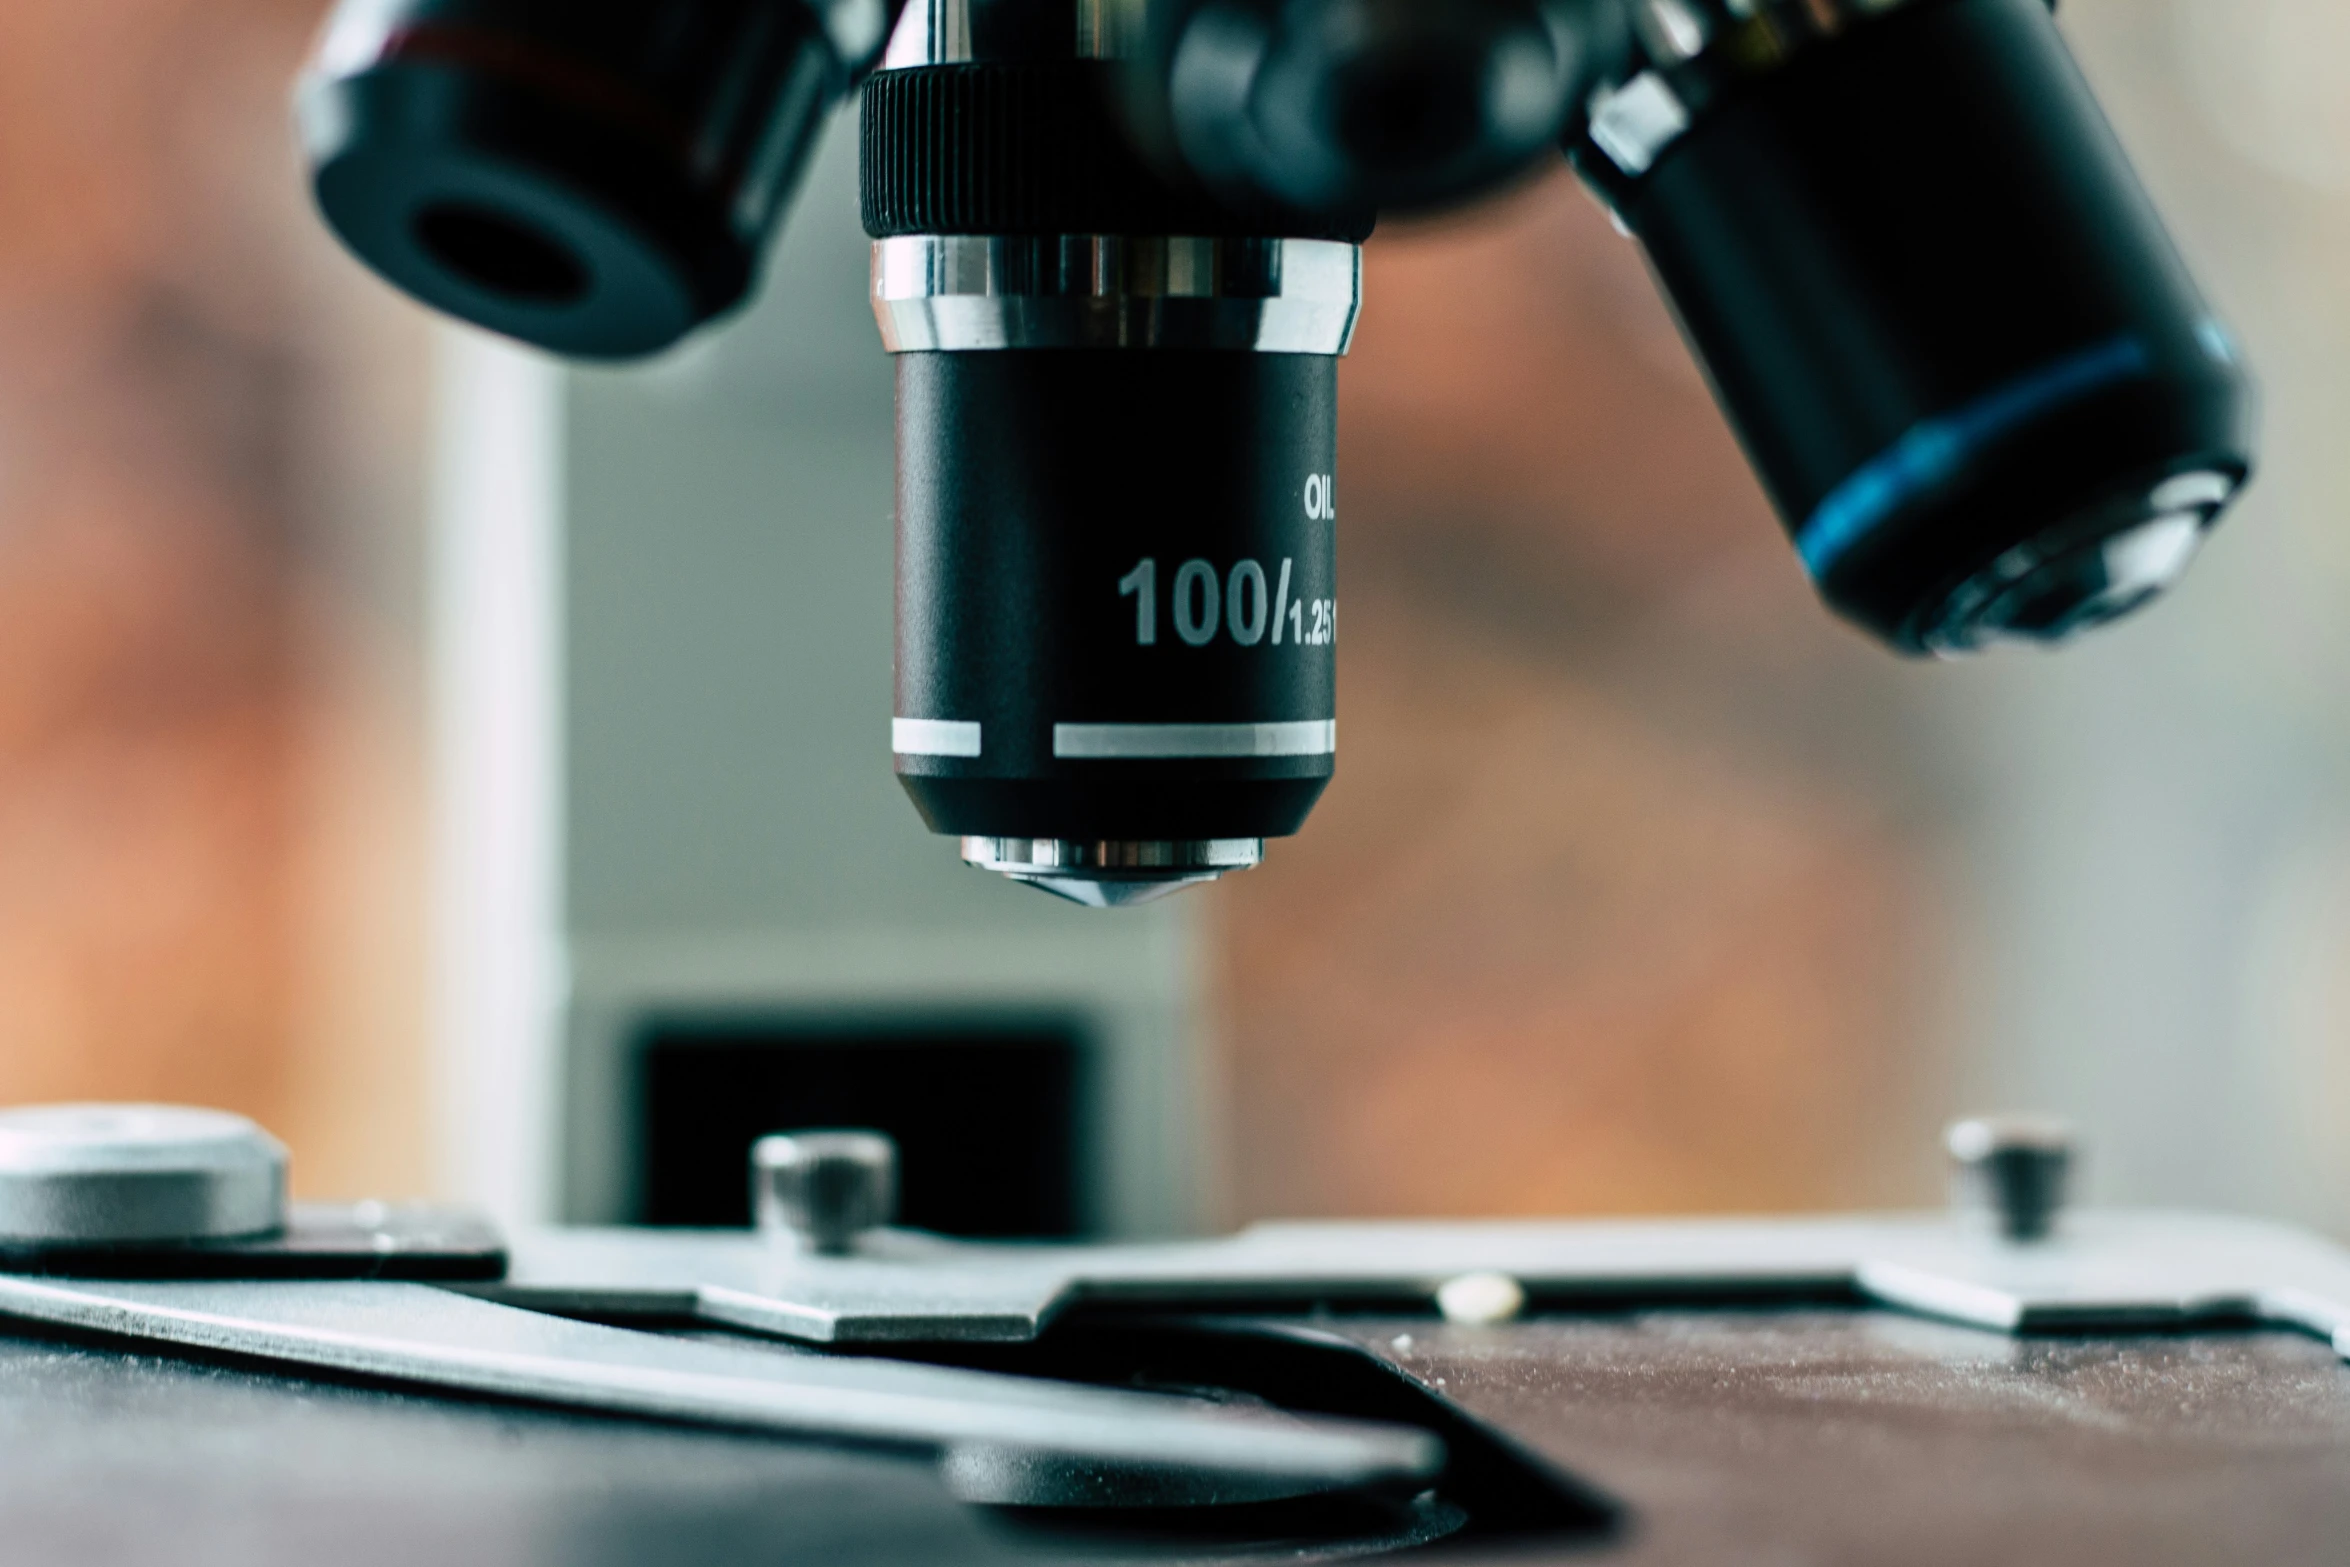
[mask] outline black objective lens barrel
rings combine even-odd
[[[1126,135],[1116,39],[1088,26],[1094,8],[1040,2],[1024,7],[942,4],[909,15],[865,93],[863,194],[877,317],[897,363],[899,399],[897,774],[930,827],[962,840],[965,859],[1090,904],[1126,904],[1256,863],[1266,839],[1297,832],[1335,768],[1335,380],[1356,316],[1365,215],[1306,215],[1267,201],[1234,205],[1164,175]]]
[[[1351,331],[1359,268],[1354,245],[1328,240],[923,235],[885,237],[876,246],[876,305],[897,357],[899,405],[897,773],[932,830],[962,838],[966,859],[1090,904],[1129,904],[1257,862],[1264,840],[1298,831],[1335,766],[1336,355]]]
[[[1847,616],[1903,650],[1953,653],[2003,638],[2055,640],[2133,609],[2173,581],[2250,470],[2250,390],[2231,339],[2200,296],[2040,0],[1915,0],[1815,39],[1793,24],[1726,26],[1707,49],[1639,76],[1600,104],[1577,160],[1640,238],[1728,414],[1826,598]]]
[[[437,309],[558,353],[624,359],[657,351],[743,300],[827,113],[879,51],[893,6],[868,0],[342,0],[298,89],[297,108],[322,214],[354,253],[394,284]]]
[[[900,779],[934,830],[963,837],[1099,842],[1253,840],[1296,833],[1333,771],[1335,738],[1335,359],[1241,352],[1041,350],[902,354],[898,360],[900,404],[898,714]],[[945,744],[921,731],[944,722]]]

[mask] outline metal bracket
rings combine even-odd
[[[881,1138],[804,1135],[767,1139],[757,1168],[768,1231],[546,1230],[519,1236],[502,1279],[497,1238],[459,1214],[382,1208],[282,1213],[283,1151],[255,1126],[211,1112],[80,1106],[0,1113],[0,1185],[15,1223],[0,1240],[0,1316],[321,1371],[638,1416],[929,1448],[973,1501],[1077,1495],[1171,1503],[1268,1501],[1339,1490],[1421,1487],[1443,1468],[1444,1445],[1426,1431],[861,1356],[823,1356],[775,1340],[848,1347],[1027,1342],[1073,1306],[1096,1302],[1167,1312],[1310,1309],[1326,1303],[1427,1304],[1493,1321],[1524,1304],[1604,1306],[1833,1294],[2007,1332],[2262,1323],[2317,1333],[2350,1356],[2350,1254],[2286,1226],[2196,1214],[2060,1213],[2072,1142],[2063,1130],[2009,1118],[1954,1128],[1952,1150],[1989,1204],[1979,1213],[1805,1220],[1280,1224],[1202,1243],[1089,1247],[976,1244],[888,1228],[891,1152]],[[770,1340],[717,1342],[599,1324],[716,1325]]]
[[[1443,1444],[1421,1431],[792,1348],[785,1343],[713,1342],[570,1319],[701,1323],[815,1344],[869,1346],[1029,1341],[1070,1307],[1089,1302],[1178,1311],[1431,1301],[1449,1280],[1503,1274],[1543,1307],[1608,1306],[1835,1293],[2006,1333],[2261,1323],[2320,1334],[2350,1356],[2350,1254],[2284,1225],[2192,1214],[2087,1213],[2065,1218],[2047,1240],[2019,1245],[1982,1223],[1936,1214],[1853,1219],[1526,1223],[1267,1224],[1216,1242],[1104,1247],[995,1246],[880,1230],[847,1256],[824,1256],[748,1232],[549,1230],[519,1236],[506,1280],[432,1287],[398,1282],[134,1282],[0,1274],[0,1316],[277,1364],[626,1415],[927,1448],[966,1500],[1011,1501],[1035,1494],[1040,1469],[1078,1477],[1055,1491],[1200,1502],[1258,1501],[1338,1490],[1423,1485],[1444,1467]]]
[[[360,1376],[622,1415],[926,1449],[937,1453],[950,1486],[967,1501],[1022,1501],[1050,1480],[1054,1491],[1199,1504],[1258,1502],[1339,1490],[1427,1484],[1444,1468],[1444,1444],[1420,1430],[861,1357],[829,1357],[774,1345],[715,1342],[598,1326],[407,1283],[240,1282],[109,1282],[0,1275],[0,1316],[194,1350],[250,1357],[285,1367]]]
[[[1086,1301],[1167,1308],[1311,1306],[1355,1301],[1431,1301],[1445,1282],[1477,1272],[1508,1275],[1545,1306],[1752,1298],[1758,1294],[1852,1294],[1888,1307],[2009,1333],[2223,1324],[2267,1324],[2321,1335],[2350,1357],[2350,1255],[2315,1236],[2278,1224],[2209,1214],[2091,1211],[2067,1216],[2045,1241],[2014,1243],[1980,1220],[1941,1214],[1807,1220],[1267,1224],[1223,1240],[1143,1246],[1051,1247],[969,1244],[901,1230],[875,1233],[852,1256],[821,1256],[745,1232],[548,1230],[517,1237],[508,1279],[477,1291],[511,1304],[600,1315],[689,1318],[816,1344],[871,1345],[1030,1340],[1068,1308]]]

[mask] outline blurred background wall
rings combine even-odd
[[[285,127],[284,87],[317,13],[306,0],[33,0],[0,8],[0,1100],[154,1097],[224,1104],[265,1118],[296,1146],[300,1184],[316,1192],[425,1182],[421,510],[429,338],[420,321],[347,266],[307,216]]]
[[[1967,1104],[2032,1104],[2079,1117],[2095,1148],[2096,1186],[2115,1199],[2241,1203],[2340,1225],[2345,1213],[2340,808],[2342,299],[2344,9],[2318,0],[2082,0],[2063,9],[2066,29],[2217,303],[2251,341],[2270,397],[2262,484],[2175,602],[2059,655],[2008,654],[1953,668],[1894,663],[1820,614],[1629,247],[1561,176],[1437,230],[1388,234],[1372,248],[1367,316],[1346,393],[1349,757],[1314,832],[1219,904],[1242,1175],[1250,1210],[1758,1207],[1914,1200],[1933,1191],[1932,1124]]]
[[[835,134],[759,304],[734,327],[640,371],[571,374],[430,326],[343,260],[306,216],[283,126],[283,86],[318,8],[291,0],[19,0],[0,21],[0,707],[0,1099],[159,1094],[247,1108],[287,1134],[308,1191],[442,1187],[518,1213],[626,1211],[631,1044],[657,1016],[1067,1015],[1115,1062],[1092,1154],[1104,1227],[1155,1230],[1280,1213],[1766,1209],[1932,1201],[1935,1125],[1961,1108],[2028,1104],[2082,1120],[2101,1196],[2254,1207],[2350,1229],[2350,636],[2333,604],[2350,582],[2349,464],[2350,16],[2333,0],[2067,0],[2063,22],[2210,292],[2247,341],[2269,396],[2262,483],[2174,601],[2062,655],[1903,665],[1832,622],[1815,602],[1631,249],[1561,172],[1442,224],[1386,231],[1370,247],[1367,318],[1342,382],[1345,757],[1316,822],[1258,872],[1143,916],[1090,916],[961,870],[888,779],[888,369],[866,315],[846,137]]]
[[[2175,601],[2071,650],[1945,667],[1894,664],[1818,613],[1628,248],[1562,178],[1442,230],[1383,239],[1348,400],[1349,759],[1316,832],[1222,901],[1227,1004],[1243,1190],[1251,1210],[1813,1206],[1931,1196],[1931,1125],[1967,1105],[2030,1104],[2078,1117],[2093,1144],[2093,1187],[2113,1200],[2233,1204],[2350,1226],[2350,1013],[2345,1013],[2344,634],[2345,193],[2350,191],[2350,12],[2328,0],[2073,0],[2061,12],[2076,49],[2218,305],[2249,340],[2269,394],[2263,481]]]

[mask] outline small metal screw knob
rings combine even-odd
[[[2036,1242],[2049,1236],[2064,1205],[2077,1151],[2077,1135],[2067,1122],[2048,1116],[2013,1114],[1968,1119],[1951,1124],[1944,1138],[1957,1175],[1954,1197],[1965,1205],[1989,1209],[2004,1237],[2014,1242]]]
[[[897,1197],[897,1152],[893,1140],[877,1131],[798,1131],[762,1137],[752,1149],[753,1204],[758,1226],[766,1235],[792,1237],[802,1249],[827,1256],[850,1253],[862,1235],[889,1224],[895,1216]]]
[[[286,1214],[286,1151],[254,1122],[226,1112],[155,1105],[72,1104],[0,1110],[0,1240],[68,1244],[150,1243],[224,1239],[271,1233],[283,1227]]]

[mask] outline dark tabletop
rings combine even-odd
[[[2274,1332],[2022,1340],[1871,1311],[1673,1312],[1471,1329],[1411,1322],[1342,1324],[1341,1330],[1629,1506],[1632,1522],[1622,1543],[1555,1559],[1651,1567],[1735,1563],[1743,1567],[2058,1567],[2342,1567],[2350,1562],[2350,1371],[2323,1341]]]
[[[2350,1372],[2324,1343],[2275,1332],[2020,1340],[1875,1312],[1826,1310],[1650,1313],[1459,1329],[1423,1320],[1326,1322],[1627,1508],[1630,1524],[1615,1541],[1521,1552],[1533,1562],[1762,1567],[2056,1567],[2309,1567],[2350,1565]],[[289,1378],[234,1364],[180,1362],[81,1339],[0,1336],[0,1561],[11,1567],[405,1565],[603,1567],[1006,1563],[1032,1555],[1022,1536],[948,1499],[926,1459]]]
[[[871,1567],[1004,1561],[978,1517],[947,1498],[927,1457],[839,1449],[293,1379],[58,1340],[0,1338],[0,1561],[11,1567],[103,1567],[131,1563],[191,1567],[601,1567]]]

